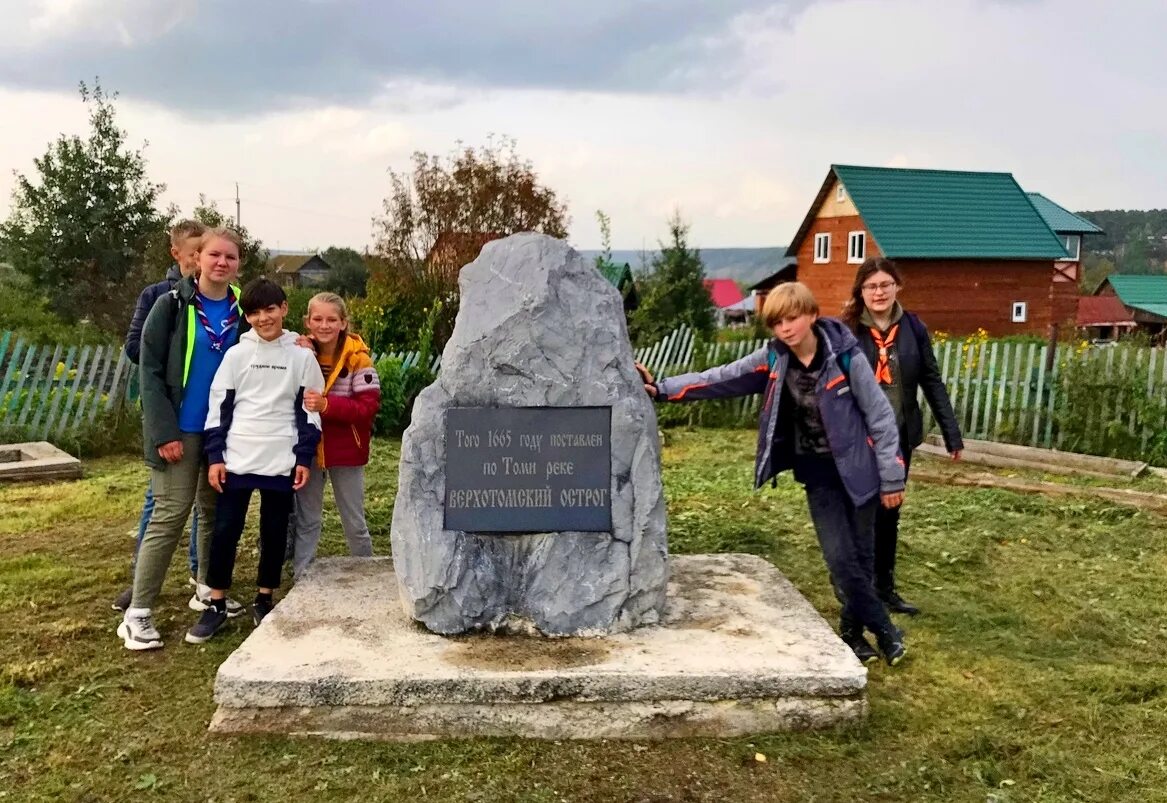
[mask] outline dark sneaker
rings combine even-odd
[[[266,600],[256,600],[253,604],[253,622],[258,627],[275,606],[275,602]]]
[[[894,628],[890,631],[876,634],[879,649],[888,665],[893,667],[898,665],[906,655],[906,647],[903,640],[902,632]]]
[[[188,602],[188,607],[192,610],[201,612],[207,610],[211,607],[210,602],[210,587],[196,583],[196,589],[194,594]],[[226,613],[228,618],[235,618],[244,613],[245,609],[243,605],[234,599],[228,597],[226,601]]]
[[[132,601],[132,587],[125,589],[111,604],[111,608],[124,613],[129,607]]]
[[[845,633],[841,635],[842,640],[850,647],[860,662],[866,665],[876,661],[879,659],[878,653],[862,633]]]
[[[147,609],[136,609],[133,614],[128,613],[116,630],[118,636],[123,640],[125,648],[134,651],[142,651],[156,649],[163,647],[163,642],[159,633],[154,625],[151,612]]]
[[[919,608],[902,598],[895,589],[879,593],[880,598],[885,604],[888,610],[892,612],[915,616],[919,613]]]
[[[228,614],[217,610],[213,607],[208,607],[202,613],[197,623],[187,631],[185,638],[186,642],[192,644],[200,644],[204,643],[214,636],[226,623],[228,619]]]

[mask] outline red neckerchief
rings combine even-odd
[[[881,333],[877,327],[871,327],[870,332],[878,351],[878,357],[874,372],[878,383],[892,386],[894,380],[890,367],[888,354],[890,347],[894,344],[900,324],[896,323],[888,332],[886,339]]]

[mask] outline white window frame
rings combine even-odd
[[[866,231],[851,231],[848,237],[848,264],[861,264],[866,258]],[[856,243],[859,243],[859,247],[856,247]]]
[[[1027,323],[1028,302],[1022,301],[1013,301],[1011,309],[1011,321],[1014,323]]]
[[[845,201],[845,191],[844,187],[841,182],[837,184],[836,195],[836,201],[841,202]]]
[[[817,264],[822,264],[830,262],[830,250],[831,236],[829,232],[827,233],[816,233],[814,239],[814,255],[813,262]]]
[[[1063,245],[1069,253],[1070,249],[1069,246],[1072,241],[1076,247],[1069,257],[1061,257],[1058,261],[1079,261],[1081,250],[1081,235],[1075,234],[1065,234],[1061,236]]]

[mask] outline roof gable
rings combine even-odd
[[[1062,234],[1098,234],[1105,233],[1099,226],[1071,212],[1038,192],[1027,192],[1028,197],[1047,224],[1054,232]]]
[[[840,180],[882,253],[889,258],[978,259],[1055,259],[1067,257],[1065,249],[1010,173],[999,173],[832,165],[815,201],[786,254],[795,255],[834,179]]]

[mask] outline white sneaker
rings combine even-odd
[[[211,590],[208,585],[196,584],[196,590],[194,594],[188,602],[188,607],[192,610],[200,612],[204,611],[211,607],[210,600],[210,594]],[[226,610],[228,618],[234,618],[240,616],[245,610],[243,605],[231,598],[227,598],[226,603]]]
[[[150,609],[131,608],[127,611],[123,620],[119,625],[116,632],[119,637],[123,639],[125,648],[134,651],[141,651],[161,648],[163,644],[161,636],[154,625]]]

